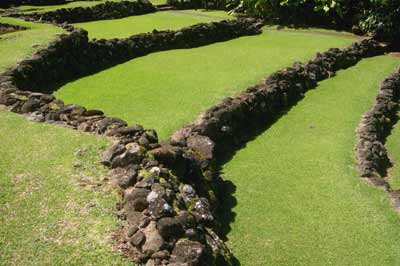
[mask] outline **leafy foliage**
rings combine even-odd
[[[390,40],[399,44],[400,42],[400,0],[370,0],[372,3],[371,9],[365,10],[364,16],[360,22],[360,27],[366,32],[373,34],[377,39],[386,40]]]
[[[350,28],[354,26],[360,27],[363,31],[368,33],[381,39],[393,41],[395,38],[400,36],[400,29],[398,25],[400,21],[400,0],[299,0],[230,0],[227,6],[235,12],[244,12],[250,15],[260,17],[268,20],[274,22],[289,24],[326,25],[334,26],[338,28]]]

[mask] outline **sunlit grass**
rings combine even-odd
[[[229,19],[234,19],[225,12],[221,11],[207,12],[207,16],[198,16],[175,12],[170,12],[159,12],[136,16],[132,16],[120,19],[110,20],[104,20],[73,24],[77,27],[87,30],[90,38],[95,38],[99,39],[103,38],[107,39],[128,37],[135,34],[151,32],[155,29],[160,30],[168,30],[166,29],[174,30],[199,23],[203,23],[221,20],[224,18]],[[204,15],[204,12],[198,11],[192,11],[190,14]]]
[[[20,266],[29,265],[133,265],[112,248],[113,244],[112,235],[118,228],[117,218],[114,213],[115,204],[119,198],[114,189],[104,180],[107,171],[100,166],[98,156],[110,143],[103,138],[87,135],[52,125],[28,122],[25,118],[6,111],[0,111],[0,138],[2,142],[0,153],[0,265]]]
[[[42,24],[26,22],[21,20],[12,18],[0,17],[0,23],[5,23],[27,27],[27,30],[14,32],[0,35],[0,72],[2,72],[9,67],[24,59],[31,57],[34,52],[46,47],[48,43],[56,37],[56,35],[63,32],[62,28],[46,24]]]
[[[306,34],[299,33],[267,31],[260,35],[240,38],[193,49],[177,50],[155,53],[128,62],[67,84],[54,94],[69,103],[76,103],[89,107],[103,110],[109,115],[123,118],[130,123],[138,123],[143,124],[148,128],[155,128],[162,138],[166,138],[174,131],[195,119],[200,112],[205,110],[225,97],[230,96],[248,87],[256,84],[269,74],[284,67],[292,65],[294,61],[305,61],[314,57],[316,52],[326,50],[332,47],[343,47],[348,45],[354,40],[330,36],[320,36],[313,38]]]
[[[233,159],[224,166],[223,171],[224,178],[233,182],[236,187],[235,197],[238,205],[232,210],[236,213],[236,219],[231,225],[228,244],[242,265],[265,266],[310,266],[333,265],[362,266],[366,265],[383,266],[400,265],[399,235],[400,219],[392,208],[386,193],[361,181],[355,169],[354,161],[355,131],[361,119],[362,114],[370,108],[378,91],[380,82],[400,64],[400,60],[384,56],[364,60],[353,68],[339,72],[337,77],[324,81],[314,90],[307,93],[304,99],[262,134],[237,153]]]

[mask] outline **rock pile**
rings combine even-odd
[[[116,19],[136,15],[146,14],[156,11],[156,8],[148,0],[141,0],[137,1],[128,1],[106,2],[105,3],[88,7],[83,7],[63,8],[52,11],[44,12],[36,12],[27,14],[23,13],[19,13],[11,14],[12,17],[21,17],[27,20],[34,21],[44,21],[54,23],[76,23],[109,19]]]

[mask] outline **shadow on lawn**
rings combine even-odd
[[[246,148],[247,143],[255,139],[271,127],[275,123],[289,112],[291,108],[297,105],[297,103],[293,103],[274,117],[270,117],[269,119],[264,119],[254,122],[250,125],[246,125],[245,130],[241,134],[241,143],[225,143],[221,145],[223,149],[217,150],[216,179],[214,180],[220,180],[220,184],[218,184],[218,194],[219,205],[215,212],[215,216],[218,222],[218,226],[217,230],[219,235],[224,241],[228,241],[228,235],[232,229],[231,225],[235,220],[237,214],[232,210],[238,203],[234,195],[237,189],[236,185],[231,181],[223,179],[223,166],[230,161],[236,154],[239,150]],[[233,260],[234,266],[239,266],[241,265],[238,259],[234,256]]]

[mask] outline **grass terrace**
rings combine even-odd
[[[355,66],[337,73],[335,77],[324,81],[265,131],[236,153],[234,157],[222,167],[221,175],[235,186],[236,206],[221,213],[221,219],[229,228],[227,244],[242,266],[400,266],[400,218],[392,208],[387,193],[362,182],[355,169],[354,148],[356,141],[356,130],[363,114],[371,108],[382,81],[400,65],[400,58],[381,56],[363,60]],[[108,170],[100,166],[98,155],[111,144],[109,140],[52,125],[29,122],[24,117],[5,110],[0,107],[0,265],[77,265],[132,265],[131,261],[123,258],[113,246],[112,234],[119,228],[114,206],[120,199],[107,174]],[[192,49],[171,50],[147,55],[64,85],[54,95],[68,103],[79,104],[91,109],[101,109],[109,116],[119,117],[131,124],[140,124],[157,130],[161,139],[167,139],[174,131],[191,122],[203,111],[222,100],[262,81],[264,77],[297,61],[305,62],[319,52],[335,47],[342,48],[355,41],[354,35],[315,28],[282,30],[274,26],[265,28],[261,35],[245,37]],[[162,12],[120,19],[81,23],[74,25],[87,29],[91,38],[120,38],[157,29],[176,29],[197,23],[215,21],[229,17],[225,12],[217,11],[186,10],[175,12]],[[25,26],[27,30],[0,35],[0,73],[45,46],[63,31],[53,25],[32,23],[10,18],[0,17],[0,22]],[[395,164],[390,173],[390,181],[394,189],[400,189],[400,124],[396,126],[386,144]],[[58,6],[19,6],[24,12],[42,12],[68,7],[97,5],[105,0],[74,2]],[[229,207],[233,203],[227,201],[222,204]],[[234,220],[229,219],[232,210],[235,215]]]
[[[52,125],[39,124],[27,121],[24,117],[0,109],[0,137],[1,141],[0,162],[0,265],[14,266],[27,265],[108,265],[128,266],[133,264],[113,249],[112,233],[119,228],[115,212],[115,203],[120,199],[114,188],[107,181],[106,171],[98,162],[98,154],[110,145],[109,141]],[[24,26],[31,29],[0,35],[0,73],[25,58],[30,57],[32,53],[43,47],[58,34],[62,32],[59,28],[44,24],[35,24],[9,18],[0,18],[0,22]]]
[[[174,30],[199,23],[206,23],[214,21],[218,21],[224,19],[233,19],[233,17],[222,11],[213,11],[207,12],[198,10],[200,11],[191,11],[189,14],[184,12],[172,11],[158,12],[154,13],[111,20],[104,20],[82,23],[76,23],[74,26],[88,30],[90,38],[102,39],[121,38],[128,37],[135,34],[151,32],[155,29],[160,30],[168,30],[166,29]]]
[[[356,66],[344,71],[340,71],[336,77],[322,82],[315,90],[308,92],[303,100],[275,123],[270,128],[241,150],[223,167],[223,177],[235,183],[237,205],[233,210],[236,216],[228,236],[228,243],[242,265],[267,266],[305,266],[336,265],[361,266],[365,265],[386,266],[398,265],[400,261],[400,252],[398,248],[400,221],[398,215],[392,208],[387,194],[361,181],[355,169],[354,161],[355,131],[363,114],[372,106],[381,82],[399,66],[400,60],[386,56],[382,56],[364,60]]]
[[[399,166],[400,160],[400,124],[398,123],[397,123],[392,131],[392,134],[387,138],[387,142],[386,145],[389,155],[390,158],[393,164],[393,166],[390,170],[388,174],[389,174],[389,178],[388,180],[391,186],[394,190],[399,190],[400,188],[400,164]]]
[[[0,66],[0,72],[3,72],[7,68],[26,58],[29,58],[34,52],[47,46],[50,41],[54,39],[57,34],[63,33],[63,30],[57,27],[51,25],[26,22],[21,20],[12,18],[0,17],[0,23],[5,23],[27,27],[27,30],[14,32],[0,35],[0,49],[1,53]]]
[[[76,103],[92,108],[104,110],[108,115],[122,118],[131,123],[139,123],[148,128],[155,128],[163,140],[182,126],[194,120],[200,112],[205,110],[225,97],[230,96],[248,87],[258,83],[269,74],[284,67],[291,65],[295,61],[305,61],[314,57],[316,52],[326,50],[331,47],[344,47],[355,41],[348,38],[342,38],[335,36],[320,36],[313,38],[301,32],[287,32],[265,31],[262,35],[246,37],[193,49],[177,50],[156,53],[132,60],[128,62],[67,84],[54,94],[68,103]]]
[[[105,182],[106,172],[98,163],[98,154],[110,144],[105,139],[84,134],[52,125],[28,122],[25,118],[0,109],[0,137],[2,144],[0,155],[0,265],[18,266],[23,265],[133,265],[127,260],[122,258],[120,254],[113,250],[112,234],[119,227],[114,212],[115,204],[119,198],[113,187]]]

